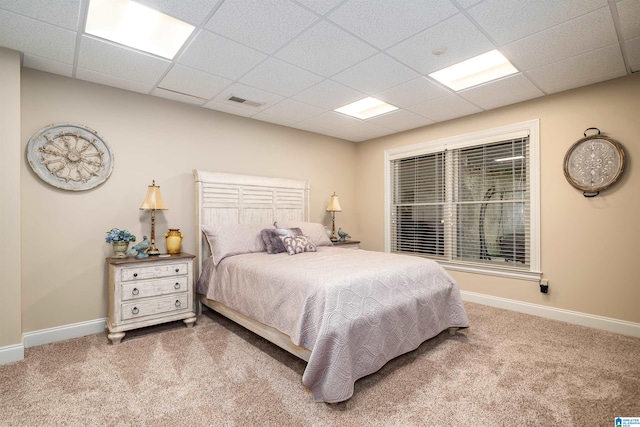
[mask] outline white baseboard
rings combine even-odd
[[[608,331],[624,335],[636,337],[640,337],[640,324],[626,321],[562,309],[549,307],[541,305],[529,303],[467,291],[461,291],[462,300],[524,313],[561,321]]]
[[[6,346],[0,348],[0,365],[17,361],[24,360],[24,347],[21,343],[17,345]]]
[[[25,348],[27,348],[54,342],[80,337],[97,333],[104,332],[106,319],[103,318],[90,321],[66,325],[27,333],[23,334],[23,343]]]

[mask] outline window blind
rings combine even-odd
[[[390,161],[391,181],[391,250],[425,256],[456,263],[485,264],[520,269],[528,269],[530,262],[530,211],[529,136],[521,136],[511,139],[490,142],[395,159]]]

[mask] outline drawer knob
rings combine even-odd
[[[133,315],[134,314],[138,314],[139,313],[139,309],[136,307],[135,306],[132,310]]]
[[[176,267],[175,272],[178,273],[180,269],[178,267],[177,269]]]
[[[133,277],[137,277],[138,275],[138,273],[134,273],[133,276]]]
[[[180,283],[178,282],[176,282],[174,286],[174,289],[180,289]]]
[[[178,300],[176,300],[175,305],[176,307],[180,307],[181,306],[181,302]]]
[[[132,291],[132,295],[137,295],[139,294],[139,290],[138,288],[134,288]]]

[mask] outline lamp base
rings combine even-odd
[[[157,255],[160,255],[160,251],[154,246],[153,245],[145,252],[149,255],[153,256]]]

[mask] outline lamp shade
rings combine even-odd
[[[342,209],[339,202],[338,196],[334,193],[330,198],[329,203],[326,209],[326,211],[331,212],[340,212],[343,210]]]
[[[155,179],[150,187],[149,185],[144,201],[140,207],[141,210],[166,210],[168,209],[164,202],[160,191],[160,187],[155,185]]]

